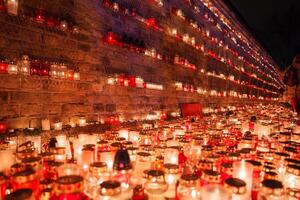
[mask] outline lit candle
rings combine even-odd
[[[79,120],[79,126],[82,127],[86,126],[86,119],[83,117],[82,116]]]
[[[107,151],[102,151],[104,152],[100,152],[100,160],[101,162],[105,162],[107,165],[109,171],[112,171],[113,167],[115,152]]]
[[[89,168],[90,164],[92,164],[95,160],[95,149],[90,147],[86,147],[82,149],[82,152],[80,161],[79,165],[80,164],[85,172],[87,172]]]
[[[246,193],[248,198],[250,198],[252,189],[253,170],[253,168],[252,164],[249,163],[244,161],[237,161],[233,163],[233,176],[234,178],[238,178],[246,182],[247,193]]]
[[[62,130],[62,122],[57,122],[55,123],[54,124],[54,130]]]
[[[124,138],[126,139],[124,140],[128,140],[129,136],[129,131],[125,129],[121,129],[120,131],[119,129],[119,137]]]
[[[229,196],[228,193],[224,187],[220,185],[206,185],[208,186],[204,186],[201,191],[201,199],[206,200],[229,200]]]
[[[9,169],[15,162],[15,160],[14,151],[10,149],[6,149],[8,150],[1,150],[0,153],[1,162],[0,163],[0,171],[4,171],[4,172],[8,170],[9,170]]]
[[[42,130],[48,131],[49,129],[50,131],[50,120],[47,118],[43,119],[42,120]]]
[[[18,15],[18,0],[7,0],[7,10],[8,14],[14,15]]]
[[[171,164],[178,165],[178,153],[179,155],[178,149],[174,148],[167,148],[166,150],[165,148],[164,157],[164,164]]]

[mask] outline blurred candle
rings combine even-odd
[[[47,118],[43,119],[42,120],[42,130],[46,130],[44,131],[50,130],[50,120]]]
[[[201,199],[204,200],[229,200],[229,196],[228,193],[224,187],[220,185],[213,185],[209,184],[209,185],[202,187],[201,194]]]
[[[246,193],[248,198],[250,198],[252,189],[253,165],[249,163],[244,161],[237,161],[233,163],[233,176],[234,178],[238,178],[246,182],[247,193]]]
[[[102,151],[104,152],[100,152],[100,160],[101,162],[105,162],[107,165],[109,171],[112,171],[113,167],[114,159],[114,154],[116,153],[109,151]]]
[[[119,137],[125,138],[125,140],[128,140],[129,136],[129,131],[125,129],[123,129],[119,130],[118,134],[119,132]]]
[[[174,148],[167,148],[166,150],[165,148],[164,157],[164,164],[171,164],[178,165],[178,153],[179,155],[178,149]]]

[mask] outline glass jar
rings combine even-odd
[[[98,188],[101,183],[108,180],[110,175],[108,172],[106,163],[102,162],[95,162],[90,165],[89,172],[86,178],[86,187],[85,192],[92,198],[96,198],[96,197],[98,193]]]
[[[180,177],[179,176],[179,167],[178,165],[170,164],[166,164],[164,165],[165,173],[165,178],[168,185],[168,189],[165,194],[164,197],[170,199],[174,199],[176,196],[176,189],[177,183]]]
[[[11,15],[16,15],[14,16],[18,15],[19,0],[7,0],[6,5],[7,13]]]
[[[13,61],[9,63],[8,66],[7,70],[9,74],[17,74],[18,72],[18,67],[15,61]]]
[[[32,169],[25,169],[25,170],[15,173],[13,177],[12,178],[12,186],[14,190],[28,188],[32,190],[33,191],[35,191],[38,186],[39,181],[38,181],[36,172]]]
[[[243,181],[243,180],[236,178],[230,178],[225,181],[225,188],[227,189],[231,200],[248,200],[246,193],[246,182]]]
[[[300,190],[298,189],[292,189],[288,188],[286,191],[286,200],[299,200],[300,198]]]
[[[59,65],[58,64],[54,62],[54,63],[51,64],[50,69],[50,76],[53,78],[58,78],[59,76]]]
[[[210,184],[220,184],[221,182],[221,177],[220,173],[216,172],[218,171],[208,170],[204,170],[201,176],[201,186],[204,186]]]
[[[201,199],[204,200],[229,200],[229,195],[226,189],[222,186],[220,185],[211,184],[204,186],[201,190]]]
[[[165,175],[163,171],[157,170],[149,170],[147,173],[147,180],[145,184],[145,192],[148,196],[148,199],[151,200],[164,200],[164,193],[167,191],[168,187],[168,186],[165,180]]]
[[[287,167],[286,172],[284,179],[284,186],[287,188],[296,189],[300,189],[300,166],[298,165],[293,164],[289,164]]]
[[[19,60],[18,65],[19,72],[24,75],[29,75],[30,71],[30,61],[28,56],[27,55],[23,55],[21,60]]]
[[[232,177],[233,171],[233,167],[232,163],[222,163],[221,166],[221,177],[222,183],[227,179]]]
[[[197,176],[193,174],[189,174],[185,175],[182,175],[179,181],[179,184],[177,190],[177,195],[180,200],[196,200],[200,199],[200,187],[199,180],[198,176]]]
[[[260,184],[262,184],[259,191],[258,196],[258,200],[285,200],[285,197],[283,185],[280,181],[274,180],[265,180]]]
[[[121,187],[121,183],[117,181],[113,181],[109,180],[110,181],[105,181],[100,184],[99,194],[96,200],[128,200],[122,196]]]
[[[84,189],[84,180],[82,176],[72,175],[68,175],[70,176],[63,176],[58,178],[54,187],[54,194],[51,198],[51,200],[62,200],[60,199],[69,200],[75,200],[73,199],[80,200],[89,200],[89,198],[85,195],[83,191]]]
[[[136,158],[136,162],[134,170],[135,177],[136,175],[140,180],[143,176],[143,172],[146,170],[147,170],[151,169],[152,163],[152,158],[150,153],[144,152],[138,152]]]
[[[4,200],[35,200],[35,198],[32,190],[30,189],[18,189],[20,190],[16,190],[5,197]]]

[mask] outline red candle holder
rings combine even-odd
[[[0,123],[0,134],[5,134],[7,130],[7,128],[6,124],[2,123]]]
[[[8,72],[8,63],[4,61],[0,61],[0,75],[1,73],[4,74],[2,73],[7,74]]]
[[[4,0],[0,0],[0,11],[6,11],[6,6]]]
[[[74,70],[68,70],[67,75],[67,79],[70,80],[74,80]]]
[[[136,87],[136,77],[134,76],[129,76],[128,79],[128,86],[132,87]]]
[[[45,23],[46,20],[45,15],[45,11],[43,9],[39,8],[37,10],[36,8],[34,20],[35,21],[39,23]]]
[[[31,60],[30,67],[30,75],[39,75],[40,67],[40,62],[37,60],[33,60],[32,62]]]
[[[42,76],[50,76],[50,70],[51,66],[49,62],[43,62],[40,64],[39,75]]]
[[[24,189],[31,189],[32,191],[36,191],[38,187],[39,182],[36,176],[36,174],[34,170],[30,169],[25,169],[27,170],[24,170],[15,174],[12,179],[12,184],[13,190]]]
[[[7,184],[7,180],[6,176],[2,173],[0,173],[0,199],[4,199],[6,192]]]

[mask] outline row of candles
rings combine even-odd
[[[28,16],[33,20],[31,21],[38,23],[38,24],[42,24],[50,28],[55,28],[64,31],[68,31],[72,33],[78,33],[78,27],[74,25],[75,23],[60,19],[53,16],[49,13],[46,13],[44,9],[39,8],[35,8],[33,13],[32,16]],[[7,12],[10,15],[17,16],[19,13],[19,0],[0,0],[0,12],[3,11]]]
[[[127,77],[123,74],[119,74],[108,78],[107,83],[110,85],[116,85],[133,87],[149,89],[158,90],[162,90],[164,89],[163,85],[146,82],[143,78],[134,76],[127,76]]]
[[[152,200],[169,198],[184,199],[247,200],[251,199],[286,200],[296,200],[300,198],[300,162],[299,158],[300,150],[300,126],[294,124],[298,119],[296,114],[285,108],[272,105],[247,106],[226,115],[208,115],[203,118],[189,118],[177,120],[166,123],[156,123],[156,129],[143,129],[139,126],[132,129],[121,128],[113,131],[85,134],[74,136],[58,135],[50,139],[46,149],[36,147],[34,137],[29,142],[23,138],[8,137],[1,147],[0,153],[3,161],[0,165],[2,170],[0,186],[2,199],[18,199],[18,195],[27,195],[33,199],[64,199],[68,200],[75,199],[148,199]]]
[[[241,71],[239,67],[234,64],[230,59],[226,59],[214,53],[212,53],[212,50],[209,50],[207,54],[207,55],[212,57],[222,62],[226,62],[226,64],[230,64],[231,67],[236,70],[245,74],[250,77],[258,80],[266,84],[276,88],[280,88],[281,87],[272,82],[274,81],[266,81],[254,74],[243,71]],[[156,22],[155,18],[149,18],[148,20],[143,18],[135,13],[133,14],[131,13],[130,15],[134,17],[139,21],[147,25],[147,27],[152,27],[156,30],[158,30],[176,38],[178,38],[177,30],[175,29],[171,29],[167,27],[166,30],[165,30],[157,25]],[[193,37],[189,37],[187,33],[182,37],[180,37],[181,40],[194,48],[203,52],[205,50],[203,45],[195,45],[195,38]],[[119,42],[120,40],[116,35],[112,34],[108,34],[105,38],[105,41],[111,44],[119,45],[120,46],[124,46]],[[113,4],[105,5],[113,9],[118,11],[121,10],[119,5],[116,3]],[[239,54],[226,46],[225,49],[233,53],[233,58],[244,58],[240,56],[236,56]],[[265,77],[273,79],[271,75],[270,74],[266,74],[261,71],[260,70],[259,75],[260,75],[266,76]],[[153,58],[162,59],[162,57],[159,53],[157,56],[152,56]],[[245,61],[242,61],[253,68],[255,68],[254,65]],[[140,52],[140,48],[136,48],[135,46],[131,46],[133,47],[129,49],[139,49],[136,51]],[[129,14],[129,11],[126,12],[126,8],[125,10],[125,14]],[[205,38],[209,38],[206,35]],[[189,42],[190,40],[191,38],[191,42]],[[215,40],[210,40],[213,41]]]
[[[238,29],[236,28],[231,28],[231,26],[227,22],[229,21],[225,15],[215,6],[214,6],[212,1],[208,0],[201,0],[202,4],[206,7],[211,14],[218,19],[223,25],[224,26],[228,28],[228,30],[224,29],[225,28],[221,29],[221,25],[217,23],[216,26],[220,31],[225,32],[225,33],[229,38],[231,40],[239,47],[243,49],[244,53],[251,57],[267,69],[267,72],[269,68],[275,77],[276,75],[276,70],[274,66],[272,65],[270,59],[266,57],[268,56],[263,56],[259,53],[257,52],[262,51],[254,48],[254,47],[258,47],[254,44],[255,45],[250,45],[250,43],[246,36],[245,38],[242,33],[238,33]],[[192,9],[196,14],[200,14],[200,9],[196,6],[189,0],[188,1],[184,1],[186,2],[190,5]],[[211,21],[216,21],[210,19],[212,18],[207,15],[206,20]],[[231,23],[235,25],[235,22]],[[241,43],[245,43],[242,46]],[[241,40],[239,41],[236,40]],[[248,49],[245,48],[247,47]]]
[[[168,27],[164,28],[167,30],[165,30],[157,25],[155,18],[144,19],[144,18],[138,15],[133,11],[132,10],[133,14],[127,9],[124,8],[117,3],[112,3],[109,1],[104,1],[104,5],[116,11],[123,11],[125,15],[126,14],[130,15],[135,18],[139,21],[145,24],[149,27],[153,27],[155,29],[165,33],[175,37],[178,38],[178,36],[177,29],[172,29]],[[181,38],[181,40],[190,45],[196,48],[199,48],[198,45],[195,45],[195,37],[189,37],[189,35],[188,34],[184,34]],[[243,62],[255,69],[254,65],[248,62],[241,56],[236,56],[239,54],[238,53],[234,51],[226,46],[225,45],[225,50],[232,52],[233,56],[233,58],[238,58],[243,60]],[[260,74],[272,79],[272,80],[277,81],[269,74],[267,74],[262,71],[258,69]],[[207,36],[207,30],[204,35],[204,38],[209,38],[209,30]],[[213,38],[209,40],[215,43],[215,42],[214,38]],[[218,46],[224,46],[219,44],[217,41]],[[203,32],[200,29],[201,33]],[[171,32],[168,30],[172,30]],[[203,45],[200,49],[202,49]]]
[[[197,93],[201,95],[206,95],[218,97],[231,97],[243,99],[256,99],[267,100],[278,101],[278,98],[271,96],[273,95],[263,96],[258,96],[260,95],[241,93],[233,90],[225,91],[221,91],[213,89],[210,90],[204,89],[201,87],[196,87],[193,85],[187,83],[177,82],[174,85],[176,90],[179,91],[189,92],[193,93]]]
[[[61,63],[51,62],[44,60],[33,60],[35,59],[30,60],[28,56],[24,55],[22,58],[17,61],[13,61],[9,62],[5,61],[0,61],[0,74],[17,74],[28,75],[49,76],[55,78],[73,80],[80,80],[80,74],[78,71],[71,68],[66,65],[67,64]]]
[[[143,48],[132,45],[130,45],[126,44],[126,48],[129,48],[130,50],[134,50],[140,53],[142,53],[155,59],[162,60],[163,56],[156,51],[155,49],[147,50],[143,49]],[[118,46],[123,47],[123,43],[117,35],[111,32],[109,32],[105,37],[104,35],[103,41],[109,44]],[[181,65],[189,69],[195,70],[197,69],[196,65],[195,65],[191,63],[186,59],[178,56],[177,54],[174,58],[174,64]],[[248,84],[247,87],[250,87],[254,89],[257,89],[265,93],[276,94],[278,93],[264,88],[263,88],[253,85]],[[243,73],[262,82],[268,84],[267,82],[259,78],[245,72]],[[245,85],[244,83],[239,82],[235,82],[236,84]],[[204,69],[199,70],[203,73],[204,73]],[[228,64],[232,64],[230,61]],[[225,62],[224,59],[223,62]],[[272,86],[274,85],[269,85]]]

